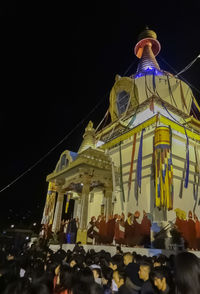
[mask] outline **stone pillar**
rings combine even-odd
[[[63,203],[64,197],[64,193],[60,193],[59,191],[58,195],[56,205],[54,216],[52,228],[52,231],[56,233],[57,232],[60,230],[61,221],[62,213]]]
[[[90,188],[90,183],[89,181],[85,181],[85,183],[83,183],[82,195],[81,196],[81,206],[80,223],[80,229],[83,230],[87,229],[88,215],[89,196]]]
[[[82,181],[83,185],[81,198],[80,217],[80,224],[79,229],[77,233],[77,237],[76,242],[80,242],[79,241],[83,244],[86,244],[87,242],[87,233],[88,217],[88,213],[89,197],[90,187],[91,177],[86,175]]]
[[[106,221],[108,221],[109,217],[112,213],[112,187],[110,186],[108,187],[106,187],[104,195],[106,202]]]

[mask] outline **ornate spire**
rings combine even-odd
[[[85,129],[85,132],[83,136],[83,140],[80,147],[78,151],[78,153],[80,153],[85,150],[91,147],[94,148],[95,148],[95,128],[94,130],[92,121],[90,121]]]
[[[141,73],[141,74],[150,72],[155,69],[160,70],[160,68],[156,60],[155,56],[157,56],[160,51],[161,47],[159,41],[157,40],[157,36],[155,32],[146,27],[144,31],[141,32],[138,38],[138,42],[135,47],[134,52],[136,56],[140,59],[137,70],[137,74]]]

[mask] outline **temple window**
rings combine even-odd
[[[117,104],[118,114],[120,115],[125,112],[129,101],[130,95],[129,93],[124,90],[120,92],[117,95]]]
[[[60,170],[61,170],[66,167],[67,167],[68,163],[68,159],[66,158],[66,154],[64,154],[61,159],[60,162]]]

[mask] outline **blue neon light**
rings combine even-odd
[[[144,70],[136,74],[134,78],[138,78],[146,75],[153,75],[153,74],[157,76],[162,75],[163,75],[163,73],[157,69],[151,66],[146,66]]]

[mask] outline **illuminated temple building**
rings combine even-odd
[[[71,205],[72,217],[78,217],[80,221],[79,236],[83,235],[92,216],[104,214],[108,220],[110,215],[124,213],[126,218],[129,213],[140,212],[140,218],[145,210],[152,222],[165,222],[175,219],[177,209],[187,215],[189,211],[193,211],[200,218],[199,201],[199,189],[200,179],[199,174],[200,162],[199,158],[200,138],[200,121],[195,118],[192,106],[199,107],[188,84],[172,74],[161,69],[156,59],[161,47],[155,32],[146,28],[139,36],[134,52],[138,59],[138,65],[135,75],[121,77],[117,74],[113,86],[110,92],[109,105],[107,116],[109,123],[105,123],[105,118],[95,130],[91,120],[86,127],[81,146],[77,152],[67,150],[62,153],[54,171],[46,177],[49,185],[42,223],[51,225],[54,232],[59,231],[63,215]],[[83,243],[87,241],[83,236],[79,238]]]

